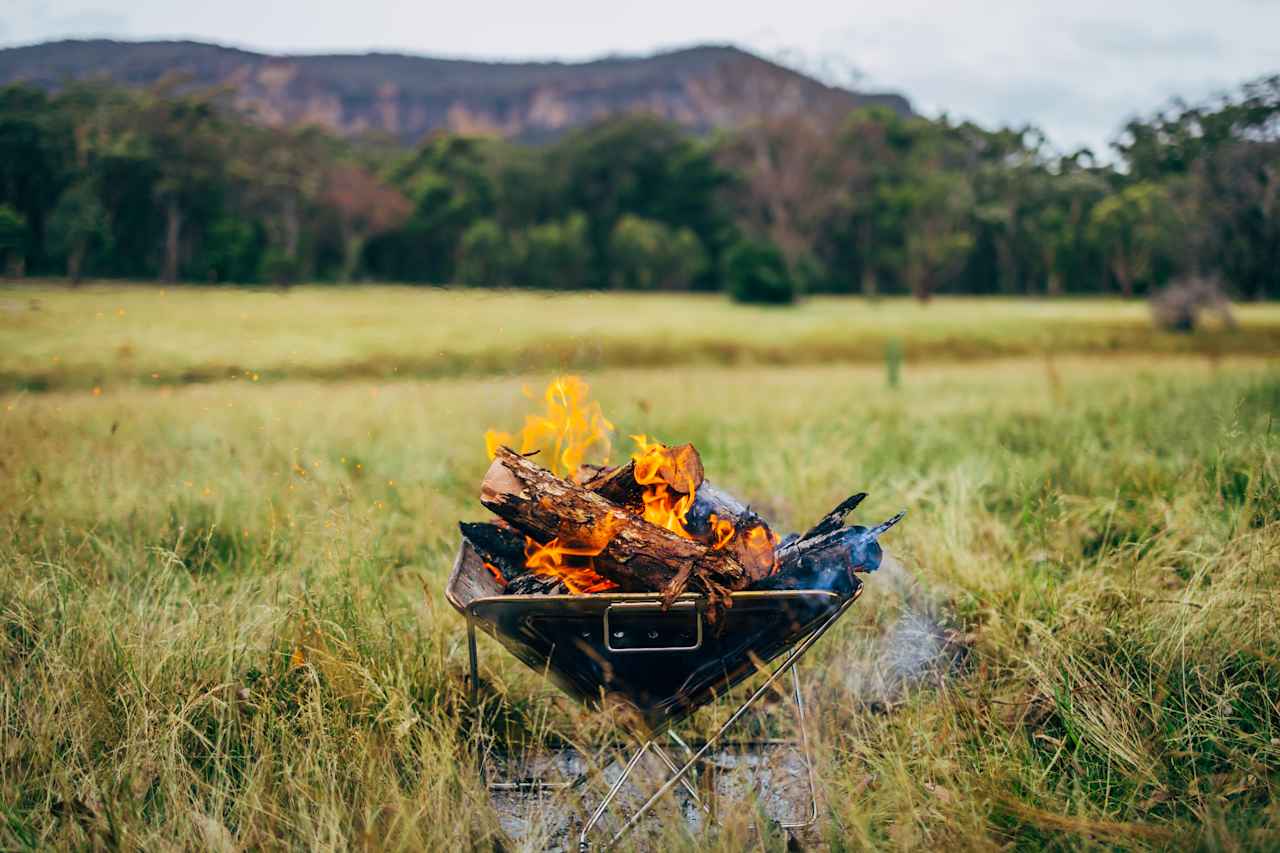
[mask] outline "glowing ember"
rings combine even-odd
[[[505,585],[507,581],[498,567],[487,561],[483,561],[483,565],[499,583]]]
[[[610,436],[614,426],[604,417],[598,402],[588,401],[589,385],[578,376],[564,375],[553,380],[544,391],[545,414],[528,414],[523,428],[516,434],[491,429],[485,432],[486,451],[492,459],[498,446],[508,446],[523,454],[540,450],[551,472],[561,476],[571,476],[590,455],[598,455],[606,462],[611,447]],[[527,388],[524,393],[533,398]]]

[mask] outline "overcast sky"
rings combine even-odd
[[[341,3],[318,0],[204,0],[0,0],[0,45],[15,45],[68,37],[105,36],[129,39],[184,37],[273,52],[354,52],[380,50],[487,59],[585,59],[611,53],[635,54],[705,42],[732,43],[840,81],[857,71],[861,88],[901,91],[925,114],[946,113],[990,125],[1033,123],[1045,129],[1058,149],[1105,145],[1129,114],[1149,112],[1176,95],[1195,101],[1263,74],[1280,72],[1280,0],[1078,0],[1074,2],[905,0],[890,2],[795,0],[756,3],[745,0],[522,0],[506,3],[375,0]]]

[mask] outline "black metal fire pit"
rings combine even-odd
[[[708,621],[704,597],[684,594],[665,610],[656,594],[614,593],[583,595],[503,595],[501,583],[489,573],[471,543],[464,539],[446,589],[447,601],[467,618],[472,690],[478,685],[477,626],[489,633],[525,664],[549,677],[571,697],[593,706],[620,701],[633,709],[641,745],[583,830],[579,842],[585,849],[589,835],[642,757],[651,750],[671,770],[671,777],[631,816],[610,843],[620,840],[660,798],[680,783],[698,800],[685,776],[733,724],[783,675],[791,671],[799,740],[809,774],[810,808],[806,820],[782,825],[791,828],[807,825],[817,818],[811,759],[804,730],[804,711],[795,664],[859,597],[863,587],[855,578],[847,595],[823,590],[746,591],[733,594],[731,606],[720,612],[714,625]],[[657,737],[705,704],[725,695],[734,685],[759,672],[768,672],[767,678],[683,766],[678,765],[661,749]],[[781,657],[772,671],[766,665]]]

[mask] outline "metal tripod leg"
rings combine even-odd
[[[844,602],[841,607],[800,643],[787,654],[783,661],[760,686],[698,750],[695,754],[664,783],[627,821],[608,843],[607,848],[616,845],[653,807],[664,796],[669,793],[718,741],[779,678],[794,667],[799,660],[854,602],[858,596],[853,596]],[[594,826],[594,820],[584,830],[580,838],[580,848],[586,849],[588,830]],[[811,793],[815,793],[812,786],[812,763],[806,754],[806,760],[809,765]],[[816,812],[816,794],[814,808]],[[795,683],[798,689],[798,679]]]

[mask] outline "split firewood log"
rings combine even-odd
[[[746,587],[752,580],[742,565],[730,554],[653,525],[597,493],[555,475],[512,450],[499,447],[481,486],[480,503],[515,527],[543,544],[553,539],[573,547],[576,553],[593,553],[595,571],[618,584],[623,591],[659,591],[669,602],[689,587],[702,591],[715,601],[722,600],[727,592]]]
[[[694,499],[685,516],[684,527],[691,537],[718,550],[727,550],[746,571],[752,582],[768,576],[776,567],[774,550],[775,538],[767,523],[738,499],[705,480],[703,467],[696,449],[690,444],[669,448],[669,460],[657,468],[656,476],[674,492],[687,496],[690,486],[694,489]],[[643,513],[645,488],[636,478],[636,461],[612,468],[593,467],[578,479],[584,487],[635,513]]]

